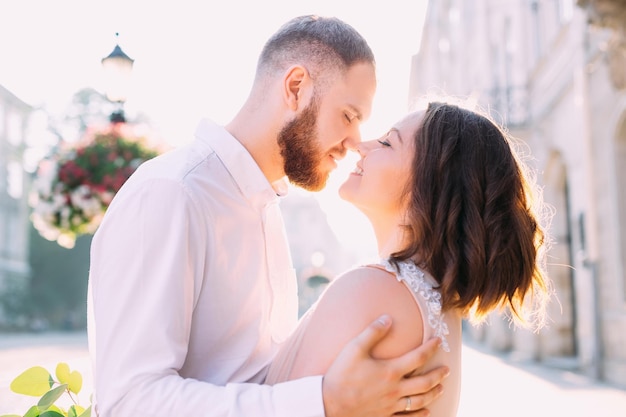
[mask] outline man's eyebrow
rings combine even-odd
[[[352,104],[348,104],[347,106],[350,112],[351,111],[359,121],[363,121],[363,115],[359,109],[353,105]]]
[[[404,142],[401,135],[400,134],[399,130],[396,128],[391,128],[388,133],[395,132],[401,144],[402,143]]]

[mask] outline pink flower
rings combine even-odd
[[[37,171],[36,185],[33,189],[33,198],[29,199],[34,208],[33,223],[42,236],[66,245],[78,235],[95,232],[105,212],[116,193],[142,162],[155,156],[165,148],[146,146],[143,138],[139,138],[126,126],[114,126],[100,131],[90,130],[76,147],[64,147],[59,153],[41,161]],[[58,241],[62,236],[63,242]]]

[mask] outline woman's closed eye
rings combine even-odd
[[[391,147],[391,143],[389,140],[391,132],[387,132],[384,137],[376,141],[385,147]]]

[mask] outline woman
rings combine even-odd
[[[378,345],[373,354],[381,358],[392,357],[406,352],[434,336],[441,337],[441,348],[431,366],[447,365],[452,372],[444,383],[444,392],[440,400],[430,407],[431,416],[455,416],[460,393],[461,345],[461,319],[468,318],[478,322],[495,309],[508,307],[518,323],[540,325],[547,296],[548,284],[542,266],[545,238],[533,205],[538,201],[530,182],[505,133],[485,116],[456,106],[442,103],[431,103],[426,110],[409,114],[380,139],[360,144],[358,148],[361,158],[355,170],[340,188],[340,196],[360,209],[370,219],[377,241],[381,263],[352,269],[334,280],[317,302],[302,319],[294,335],[283,347],[269,370],[267,383],[271,384],[308,375],[323,374],[344,345],[368,323],[385,312],[393,318],[391,336]],[[413,409],[408,398],[405,411]],[[526,308],[534,314],[527,320]]]

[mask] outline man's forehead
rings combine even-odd
[[[376,79],[374,67],[370,64],[364,63],[354,65],[344,73],[342,77],[338,77],[331,87],[329,93],[345,107],[354,113],[360,119],[366,119],[370,116],[373,98],[376,88]]]

